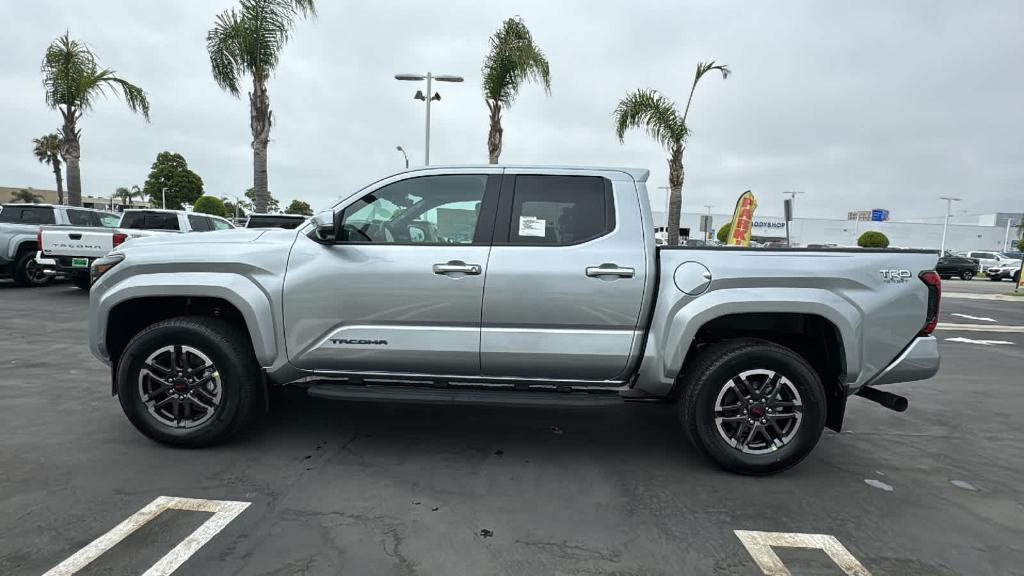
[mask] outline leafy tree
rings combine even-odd
[[[1017,250],[1020,251],[1024,251],[1024,238],[1021,239],[1017,241]]]
[[[280,207],[279,202],[272,194],[269,190],[266,193],[266,208],[263,213],[276,213],[280,212]],[[249,201],[249,202],[239,205],[249,211],[259,213],[255,208],[256,193],[254,188],[248,188],[244,195]]]
[[[315,16],[315,0],[241,0],[238,11],[233,8],[220,14],[206,36],[213,78],[220,87],[236,97],[240,94],[241,76],[250,75],[254,89],[249,93],[250,111],[250,123],[254,161],[255,212],[264,214],[268,209],[267,151],[272,120],[267,87],[267,82],[279,63],[281,53],[298,18]]]
[[[233,214],[228,214],[223,201],[216,197],[207,195],[199,198],[194,204],[192,210],[199,213],[209,214],[217,216],[230,216]]]
[[[308,203],[297,199],[294,199],[285,210],[285,214],[296,214],[306,216],[312,215],[312,208]]]
[[[694,92],[701,78],[707,73],[713,70],[720,71],[724,80],[731,72],[726,65],[719,65],[714,61],[698,63],[694,79],[685,109],[680,115],[674,102],[654,90],[644,89],[631,92],[620,102],[613,113],[617,136],[622,143],[627,129],[636,128],[642,129],[669,152],[668,164],[669,168],[669,185],[670,189],[667,240],[670,245],[678,244],[678,233],[680,214],[682,206],[682,188],[684,179],[683,156],[689,132],[686,122],[688,113]]]
[[[501,27],[490,38],[491,49],[484,62],[482,69],[482,82],[485,101],[489,110],[490,125],[487,143],[490,164],[497,164],[502,150],[503,129],[501,123],[501,109],[510,107],[523,84],[531,81],[542,84],[546,93],[550,96],[550,75],[549,64],[544,54],[533,41],[531,33],[519,16],[505,20]]]
[[[719,228],[716,234],[716,237],[719,242],[726,243],[729,237],[731,230],[732,224],[730,223]]]
[[[32,190],[23,188],[11,193],[11,198],[10,202],[19,203],[40,203],[43,198],[42,196],[33,192]]]
[[[890,242],[886,235],[877,231],[870,231],[870,230],[861,234],[857,241],[858,246],[864,248],[887,248]]]
[[[203,195],[203,182],[200,176],[188,168],[187,162],[181,154],[166,151],[158,154],[142,190],[143,194],[148,197],[154,206],[161,206],[163,198],[162,190],[167,187],[166,198],[166,208],[171,209],[181,209],[184,203],[192,204]]]
[[[120,199],[123,205],[130,208],[133,198],[143,198],[143,191],[136,185],[132,185],[131,187],[118,187],[115,192],[115,196]]]
[[[63,142],[59,134],[51,133],[38,138],[33,139],[34,146],[33,151],[35,156],[39,162],[47,164],[51,166],[55,176],[58,196],[58,203],[64,205],[64,191],[61,164],[61,155],[63,151]]]
[[[80,163],[81,154],[79,121],[85,112],[91,110],[96,99],[107,94],[108,90],[120,94],[131,111],[140,113],[149,121],[149,103],[145,92],[139,87],[117,76],[113,70],[100,67],[95,56],[85,44],[73,39],[67,33],[57,39],[48,47],[41,66],[47,106],[59,111],[63,118],[63,126],[60,132],[63,143],[62,155],[67,165],[68,205],[82,206]]]

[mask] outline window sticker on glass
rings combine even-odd
[[[519,220],[519,229],[518,236],[545,237],[545,232],[546,220],[531,216],[521,216]]]

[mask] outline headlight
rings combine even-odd
[[[91,283],[94,283],[102,276],[115,266],[124,260],[124,254],[113,254],[113,253],[98,259],[93,262],[90,269],[90,273]]]

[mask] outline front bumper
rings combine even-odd
[[[915,338],[907,348],[891,363],[870,381],[865,384],[872,386],[915,381],[929,379],[937,373],[940,367],[940,358],[937,339],[932,336],[924,336]]]

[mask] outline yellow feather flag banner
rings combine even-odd
[[[756,197],[749,190],[740,195],[737,201],[727,241],[727,245],[747,247],[749,245],[752,228],[753,215],[757,205]]]

